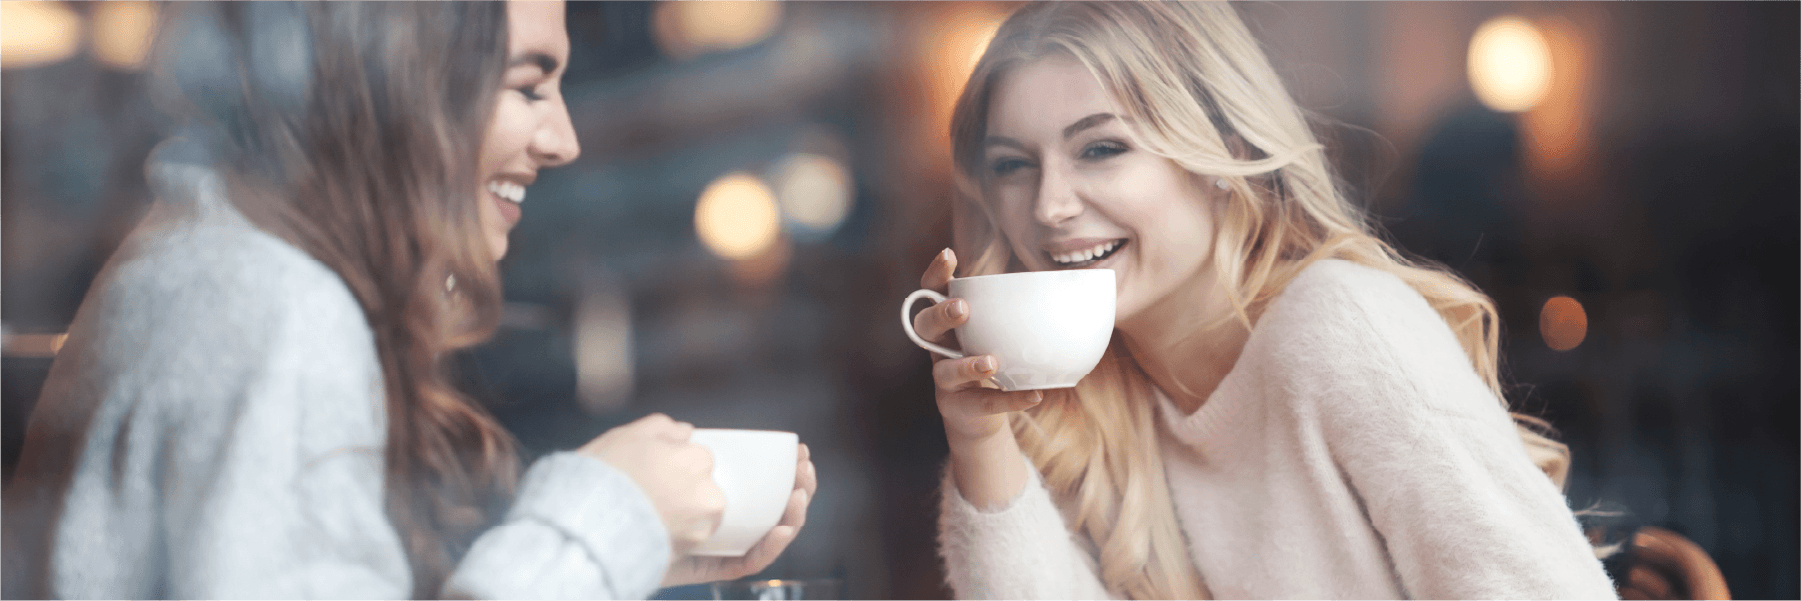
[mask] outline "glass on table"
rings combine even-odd
[[[751,580],[725,581],[712,583],[711,587],[714,600],[763,600],[838,599],[842,597],[842,581],[838,579],[775,579],[773,580]]]

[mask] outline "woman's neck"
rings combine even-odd
[[[1249,335],[1249,329],[1236,317],[1223,289],[1210,269],[1118,325],[1129,351],[1146,374],[1186,414],[1199,409],[1233,367]]]

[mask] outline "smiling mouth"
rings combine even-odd
[[[1046,257],[1055,265],[1060,268],[1079,268],[1088,267],[1101,263],[1116,254],[1128,243],[1128,239],[1116,239],[1101,243],[1089,248],[1057,254],[1045,253]]]
[[[490,181],[487,185],[487,190],[497,197],[511,202],[516,205],[523,202],[525,195],[525,186],[514,182],[495,180],[497,181]]]

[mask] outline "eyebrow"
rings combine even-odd
[[[529,64],[537,66],[546,74],[554,73],[559,65],[558,59],[548,54],[540,52],[532,52],[516,57],[509,61],[508,68],[516,66]]]
[[[1062,130],[1062,137],[1066,140],[1083,131],[1117,119],[1116,115],[1109,113],[1096,113],[1078,120]],[[1011,138],[1000,136],[985,136],[984,141],[984,147],[993,146],[1008,146],[1024,150],[1027,146],[1019,141]]]
[[[1066,141],[1081,131],[1095,127],[1115,119],[1116,115],[1109,113],[1096,113],[1083,118],[1068,126],[1063,130],[1062,135]]]

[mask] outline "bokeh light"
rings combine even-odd
[[[929,121],[935,125],[927,130],[932,139],[932,145],[948,150],[948,121],[955,102],[976,65],[1010,11],[1006,8],[985,3],[957,3],[926,30],[921,43],[925,51],[925,63],[930,76],[928,90],[932,115]]]
[[[1566,19],[1549,18],[1536,23],[1551,51],[1553,70],[1549,91],[1540,103],[1520,118],[1526,144],[1525,165],[1529,174],[1541,185],[1578,179],[1591,170],[1593,155],[1591,78],[1595,75],[1596,49],[1588,32]],[[1546,211],[1560,211],[1575,208],[1568,202],[1543,204]]]
[[[768,37],[780,22],[783,8],[781,2],[746,0],[722,0],[718,1],[679,1],[658,3],[653,14],[653,32],[659,48],[668,56],[681,60],[709,52],[731,50],[750,46]]]
[[[93,22],[92,49],[95,57],[104,64],[117,69],[131,71],[142,71],[154,37],[158,7],[151,2],[131,0],[115,0],[93,4]]]
[[[695,225],[698,236],[706,247],[715,254],[726,259],[743,260],[755,257],[767,250],[776,242],[780,232],[780,216],[774,196],[768,186],[755,176],[742,172],[732,172],[712,182],[701,194],[695,210]]]
[[[591,414],[602,414],[623,407],[630,398],[634,388],[633,338],[629,300],[619,289],[590,284],[582,293],[575,310],[572,339],[579,405]]]
[[[0,347],[6,357],[33,358],[50,358],[56,356],[69,336],[65,333],[12,333],[8,327],[6,333],[0,336]]]
[[[1468,73],[1471,85],[1479,99],[1490,108],[1503,112],[1521,112],[1532,108],[1542,100],[1550,87],[1553,69],[1550,48],[1541,32],[1525,19],[1513,15],[1491,19],[1480,26],[1471,40],[1468,55]]]
[[[0,2],[0,68],[10,69],[31,67],[58,62],[71,56],[79,49],[82,23],[80,17],[62,2],[46,1],[20,2]]]
[[[1539,322],[1541,335],[1547,345],[1554,350],[1565,351],[1576,348],[1586,337],[1587,319],[1584,309],[1580,303],[1571,297],[1557,296],[1547,300],[1541,311]]]
[[[783,159],[775,171],[774,186],[784,216],[799,229],[813,236],[823,237],[836,230],[848,214],[854,198],[852,180],[847,170],[834,159],[809,153],[794,153]]]

